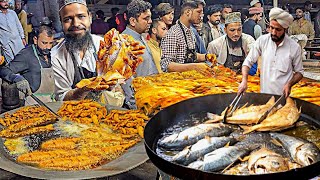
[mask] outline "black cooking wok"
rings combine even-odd
[[[174,126],[184,124],[193,125],[192,119],[200,118],[205,116],[206,112],[211,112],[220,114],[226,106],[228,106],[236,95],[235,92],[231,94],[223,94],[211,95],[189,99],[173,105],[161,111],[157,114],[149,121],[144,130],[145,144],[146,151],[153,164],[161,170],[170,175],[183,179],[217,179],[221,180],[230,179],[234,180],[235,179],[260,179],[258,180],[267,179],[310,179],[320,174],[320,161],[312,165],[301,168],[279,173],[259,175],[247,175],[245,176],[227,175],[211,172],[205,172],[198,170],[188,168],[185,166],[170,162],[157,155],[156,148],[157,143],[162,133]],[[297,102],[297,106],[302,108],[302,114],[300,117],[301,120],[320,128],[320,106],[315,105],[302,100],[292,98]],[[249,102],[249,104],[263,104],[267,102],[272,95],[266,94],[246,93],[242,98],[239,105]],[[281,104],[285,104],[284,100]],[[191,114],[193,118],[189,118]],[[277,95],[276,99],[280,97]]]

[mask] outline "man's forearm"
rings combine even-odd
[[[178,63],[172,62],[168,65],[168,72],[183,72],[191,70],[189,67],[190,64],[182,64]]]
[[[206,54],[203,54],[197,53],[197,61],[200,62],[204,62],[206,60],[205,55]]]
[[[303,76],[300,72],[296,72],[296,74],[295,72],[292,78],[289,82],[290,87],[291,87],[300,81],[303,77]]]
[[[248,77],[250,68],[248,66],[244,65],[243,67],[242,65],[242,81],[248,82],[247,81]]]
[[[63,101],[74,100],[79,100],[84,99],[88,94],[90,92],[83,89],[76,88],[74,89],[73,89],[69,91],[68,91],[63,100]]]

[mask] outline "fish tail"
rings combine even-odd
[[[254,131],[260,127],[256,126],[252,126],[250,127],[246,126],[242,126],[240,127],[244,129],[244,130],[243,134],[247,134]]]

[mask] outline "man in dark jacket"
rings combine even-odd
[[[249,9],[249,18],[244,22],[243,27],[243,33],[245,33],[251,35],[255,40],[262,35],[262,30],[260,26],[260,25],[256,24],[262,19],[262,16],[263,8],[259,7],[253,7]]]
[[[104,16],[104,12],[102,10],[98,10],[96,13],[96,19],[94,20],[93,21],[91,25],[91,32],[92,34],[103,35],[107,32],[108,32],[110,28],[109,29],[109,24],[104,21],[105,17]]]
[[[220,23],[221,17],[221,13],[222,7],[219,5],[212,5],[214,6],[209,6],[206,11],[204,19],[205,17],[207,21],[207,22],[203,24],[202,30],[201,30],[204,43],[206,48],[207,48],[208,44],[215,39],[223,35],[223,31],[219,25]]]
[[[34,43],[26,48],[22,49],[9,64],[0,68],[0,77],[5,81],[12,83],[16,83],[18,89],[26,94],[31,94],[32,92],[36,92],[39,88],[41,84],[41,68],[51,68],[50,51],[52,47],[54,42],[53,31],[50,27],[46,26],[40,26],[40,27],[34,38]]]

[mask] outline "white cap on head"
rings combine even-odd
[[[287,29],[292,22],[293,22],[294,18],[287,12],[280,8],[276,7],[275,7],[271,9],[270,14],[269,12],[270,21],[272,20],[276,20],[283,28]]]
[[[250,6],[254,6],[256,3],[260,3],[260,1],[258,0],[253,0],[250,2]]]
[[[65,7],[65,6],[73,3],[77,3],[82,4],[86,6],[87,6],[86,1],[87,0],[61,0],[57,1],[59,2],[59,11],[61,11],[61,9]]]

